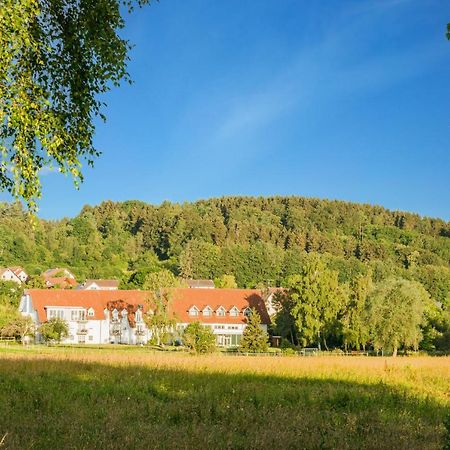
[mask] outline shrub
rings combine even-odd
[[[208,353],[213,352],[216,348],[216,342],[214,334],[210,328],[202,325],[198,322],[193,322],[187,326],[184,332],[183,337],[184,345],[190,349],[197,353]]]
[[[62,339],[68,336],[68,327],[67,322],[59,318],[53,318],[48,321],[44,323],[40,326],[39,331],[43,338],[45,342],[55,342],[60,343]]]

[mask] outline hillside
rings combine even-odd
[[[423,218],[415,214],[390,211],[381,207],[344,202],[292,197],[255,198],[251,197],[228,197],[181,204],[165,202],[158,207],[137,201],[118,203],[107,201],[95,207],[85,206],[76,218],[54,221],[41,220],[33,227],[19,204],[0,204],[0,266],[22,265],[32,274],[37,274],[49,267],[69,266],[81,280],[86,277],[117,277],[126,279],[133,272],[156,270],[163,267],[183,276],[212,278],[225,274],[233,274],[241,288],[266,284],[281,285],[288,275],[298,272],[308,253],[315,252],[322,254],[328,265],[339,271],[341,280],[347,281],[359,273],[366,273],[370,268],[376,281],[393,274],[421,281],[436,298],[444,302],[450,290],[450,223],[439,219]]]

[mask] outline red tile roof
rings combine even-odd
[[[243,311],[248,307],[256,309],[260,315],[263,324],[270,324],[270,319],[266,309],[261,290],[253,289],[201,289],[179,288],[177,289],[172,289],[172,307],[177,318],[180,322],[187,323],[197,321],[204,323],[218,323],[235,324],[246,323],[246,317]],[[194,304],[200,311],[198,316],[189,316],[188,311]],[[214,312],[211,316],[203,316],[201,312],[206,306],[210,306]],[[226,311],[225,316],[218,316],[214,313],[221,305]],[[239,310],[238,317],[230,316],[229,312],[235,305]]]
[[[179,322],[186,323],[197,321],[204,323],[240,324],[246,322],[244,311],[247,307],[254,308],[260,313],[262,324],[269,324],[270,322],[261,291],[248,289],[201,289],[177,288],[171,290],[170,310]],[[46,321],[46,307],[51,306],[93,308],[95,320],[102,320],[104,316],[104,310],[112,302],[122,301],[130,305],[144,305],[144,314],[147,310],[147,304],[151,302],[152,293],[148,291],[132,290],[95,290],[29,289],[24,292],[31,296],[33,308],[37,310],[40,322]],[[197,317],[189,316],[188,311],[194,304],[201,311]],[[214,311],[211,316],[203,316],[201,312],[208,305]],[[214,313],[221,305],[227,310],[225,316],[218,316]],[[230,316],[229,311],[235,306],[239,309],[238,317]]]
[[[18,266],[14,267],[10,267],[11,271],[13,271],[14,274],[18,276],[21,272],[22,272],[26,273],[24,269],[22,267]]]
[[[118,288],[119,284],[119,281],[114,279],[88,279],[83,285],[84,288],[90,285],[91,284],[95,283],[97,286],[107,288]]]
[[[40,323],[46,321],[47,317],[45,308],[49,306],[62,307],[76,307],[88,309],[93,307],[94,313],[93,320],[104,320],[104,310],[107,306],[109,302],[113,302],[121,300],[132,305],[145,304],[147,298],[149,293],[144,291],[134,290],[123,291],[117,290],[106,291],[96,290],[75,290],[53,289],[27,289],[24,294],[31,296],[33,307],[37,312]]]
[[[77,286],[77,282],[73,278],[65,277],[46,277],[45,280],[46,285],[49,287],[58,286],[56,287],[62,288],[73,287]]]

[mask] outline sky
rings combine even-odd
[[[102,98],[107,104],[107,123],[97,122],[95,146],[103,152],[94,169],[84,168],[85,181],[77,192],[70,178],[48,171],[42,173],[43,193],[39,214],[42,218],[54,219],[76,215],[85,204],[95,205],[105,200],[119,201],[136,199],[155,204],[165,200],[180,202],[230,195],[296,195],[368,203],[450,220],[450,42],[445,39],[446,22],[450,22],[450,2],[446,0],[330,0],[324,1],[294,0],[161,0],[127,16],[124,36],[134,44],[128,69],[135,83],[115,89]]]

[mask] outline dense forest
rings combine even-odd
[[[440,219],[423,218],[415,214],[390,211],[381,207],[298,197],[255,198],[251,197],[228,197],[181,204],[165,202],[158,207],[137,201],[118,203],[107,201],[96,207],[86,206],[76,218],[56,221],[40,220],[33,222],[19,204],[0,204],[0,266],[22,265],[30,275],[37,275],[51,267],[66,267],[73,271],[80,282],[87,278],[120,278],[122,288],[151,288],[159,284],[172,285],[177,278],[213,278],[218,286],[241,287],[285,287],[291,296],[283,302],[283,310],[288,315],[278,317],[278,332],[290,339],[291,343],[313,342],[315,333],[324,333],[338,345],[360,346],[366,340],[363,322],[377,323],[386,298],[388,311],[392,311],[396,300],[402,298],[410,300],[419,295],[418,305],[426,306],[428,297],[438,310],[428,333],[429,342],[436,341],[432,336],[440,328],[439,334],[445,333],[450,299],[450,224]],[[303,309],[307,298],[314,299],[313,310],[319,314],[322,307],[325,315],[329,313],[333,301],[335,309],[330,320],[318,317],[314,319],[321,326],[308,337],[303,321],[309,320]],[[368,311],[365,299],[372,290],[375,285],[381,299],[378,306]],[[400,317],[411,317],[411,307],[400,311],[407,303],[405,299],[398,304]],[[323,293],[321,301],[318,295],[309,296],[311,288]],[[324,274],[320,280],[315,276],[318,272]],[[422,325],[423,336],[428,334]]]
[[[21,265],[31,274],[39,274],[47,268],[61,266],[70,268],[81,282],[84,278],[115,277],[127,281],[131,276],[138,283],[139,275],[165,268],[177,275],[196,278],[213,278],[226,274],[234,275],[239,287],[251,287],[267,285],[281,286],[291,274],[299,273],[309,252],[321,254],[328,267],[339,272],[340,281],[347,282],[359,274],[366,274],[369,269],[375,282],[393,275],[420,281],[438,301],[445,302],[450,291],[450,223],[437,219],[423,218],[415,214],[390,211],[381,207],[334,201],[289,197],[256,198],[248,197],[229,197],[182,204],[164,202],[158,207],[137,201],[118,203],[107,201],[95,207],[85,206],[76,218],[57,221],[40,220],[34,225],[19,204],[0,204],[0,266]]]

